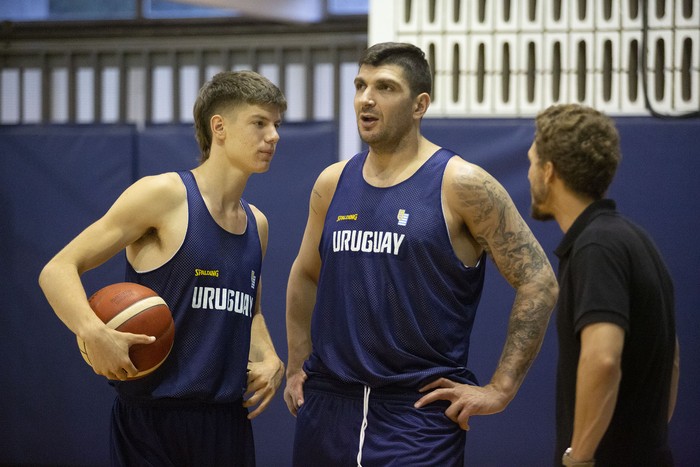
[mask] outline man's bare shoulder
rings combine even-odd
[[[159,174],[141,177],[137,182],[150,189],[167,191],[170,190],[181,190],[183,186],[183,182],[180,176],[175,172],[168,172]]]
[[[482,168],[455,155],[446,166],[443,184],[443,191],[448,207],[460,213],[465,219],[473,227],[485,221],[505,207],[512,207],[512,201],[505,189],[492,175]]]
[[[481,167],[464,159],[460,156],[456,155],[449,160],[445,172],[445,180],[453,182],[461,180],[466,181],[481,181],[486,179],[490,180],[494,178],[485,170]]]
[[[180,202],[184,201],[186,192],[185,187],[182,180],[178,174],[174,172],[169,172],[156,175],[146,176],[135,182],[129,189],[142,197],[146,198],[151,202],[163,205]]]
[[[349,160],[343,160],[330,165],[331,166],[326,167],[320,174],[317,180],[322,183],[331,183],[336,184],[343,170],[347,164]]]
[[[347,160],[343,160],[335,163],[325,168],[319,175],[314,186],[313,192],[326,197],[331,196],[334,192],[341,174],[347,163]]]
[[[318,177],[313,187],[310,198],[310,212],[322,216],[324,216],[327,209],[334,194],[341,174],[348,161],[344,160],[333,164],[325,168]]]

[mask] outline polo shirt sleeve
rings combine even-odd
[[[577,335],[587,325],[600,322],[607,322],[615,324],[623,328],[625,333],[629,333],[629,326],[630,306],[629,293],[630,273],[625,255],[611,246],[594,243],[590,243],[577,250],[572,258],[571,270],[574,293],[574,328]]]

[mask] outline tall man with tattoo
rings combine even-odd
[[[406,43],[382,43],[369,48],[359,62],[354,103],[359,133],[370,149],[326,168],[317,179],[310,198],[309,217],[299,253],[291,269],[287,293],[288,372],[284,397],[291,413],[297,417],[293,465],[424,465],[463,466],[469,416],[500,413],[514,397],[541,345],[559,289],[548,259],[502,186],[484,170],[421,136],[421,121],[431,101],[432,75],[422,50]],[[482,290],[488,255],[516,292],[502,356],[489,383],[481,387],[467,367],[470,334]]]

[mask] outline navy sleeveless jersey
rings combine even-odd
[[[168,358],[160,368],[142,379],[113,383],[120,395],[150,399],[175,398],[203,402],[228,403],[238,400],[243,396],[247,383],[247,368],[252,318],[262,263],[262,251],[254,215],[246,202],[241,200],[247,219],[246,231],[240,235],[227,232],[215,222],[206,206],[191,172],[179,173],[187,189],[188,225],[183,243],[177,252],[165,265],[147,272],[137,272],[127,263],[126,281],[143,284],[158,292],[172,310],[175,324],[174,346]]]
[[[443,375],[461,382],[476,384],[476,380],[467,367],[470,334],[484,282],[485,254],[473,268],[463,265],[454,253],[441,206],[441,187],[446,164],[456,154],[441,148],[408,179],[392,187],[380,188],[369,185],[361,173],[368,152],[355,155],[344,168],[328,210],[320,243],[321,269],[316,303],[312,317],[312,352],[304,367],[309,374],[320,373],[348,383],[359,383],[373,387],[399,386],[414,389]]]

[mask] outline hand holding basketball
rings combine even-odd
[[[90,297],[89,302],[94,312],[109,328],[120,332],[103,333],[95,339],[95,346],[111,354],[90,354],[89,349],[85,342],[78,337],[78,346],[85,361],[92,366],[96,372],[112,379],[135,379],[143,377],[156,370],[166,359],[172,347],[174,336],[174,323],[169,309],[161,297],[149,288],[133,283],[116,283],[102,288]],[[153,340],[143,336],[153,336]],[[128,348],[128,358],[124,357]]]

